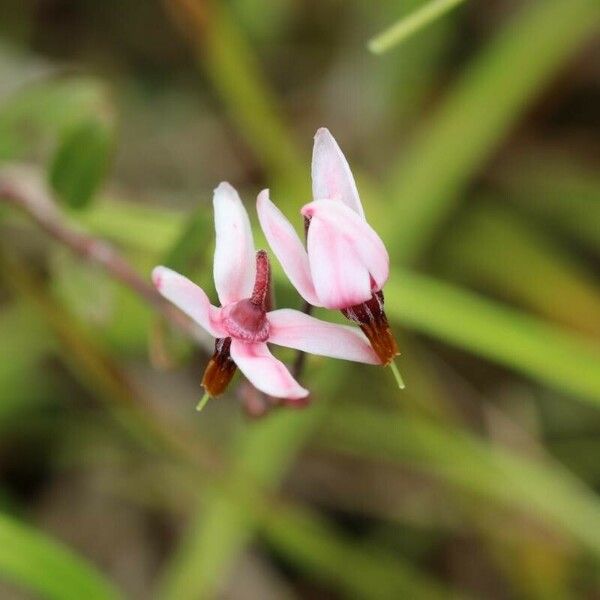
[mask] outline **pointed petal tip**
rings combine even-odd
[[[318,138],[319,139],[325,137],[329,137],[333,138],[333,137],[330,131],[327,127],[321,127],[317,129],[314,138],[316,142]]]
[[[260,206],[268,202],[270,202],[270,192],[269,188],[265,188],[258,193],[257,198],[257,206]]]
[[[314,212],[314,207],[312,202],[305,205],[301,208],[300,212],[302,216],[310,218],[313,216]]]
[[[163,277],[166,268],[162,266],[157,266],[152,270],[151,277],[152,281],[155,287],[160,291],[162,285]]]
[[[235,188],[228,182],[227,181],[223,181],[218,184],[216,188],[214,188],[213,192],[215,195],[219,193],[227,193],[236,192]]]

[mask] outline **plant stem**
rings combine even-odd
[[[157,290],[131,266],[119,252],[108,243],[70,225],[55,203],[51,193],[47,188],[37,171],[24,167],[13,167],[0,170],[0,200],[24,212],[44,231],[51,237],[65,246],[85,260],[101,266],[110,276],[130,289],[162,314],[169,322],[208,349],[212,349],[212,342],[190,319],[160,296]]]

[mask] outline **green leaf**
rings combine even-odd
[[[82,209],[89,205],[102,182],[107,171],[112,144],[112,127],[101,119],[88,119],[67,131],[63,136],[50,167],[49,180],[59,200],[74,209]]]
[[[437,253],[449,272],[492,290],[497,294],[510,300],[515,300],[555,322],[564,324],[579,331],[600,338],[600,289],[593,274],[585,269],[583,264],[564,247],[544,231],[531,225],[497,204],[491,204],[479,199],[476,207],[453,228]]]
[[[15,520],[7,515],[0,514],[0,574],[7,579],[21,585],[45,598],[56,600],[110,600],[122,597],[117,591],[94,567],[62,545],[36,530]]]
[[[386,460],[399,460],[431,473],[461,489],[483,498],[493,504],[510,507],[530,514],[550,526],[570,534],[596,554],[600,556],[600,508],[592,491],[559,464],[551,461],[534,461],[497,446],[492,446],[480,439],[445,422],[439,424],[408,414],[379,413],[360,407],[345,406],[343,410],[332,415],[331,428],[324,432],[324,444],[352,454]]]
[[[256,525],[242,498],[218,491],[209,495],[207,501],[199,509],[192,525],[179,548],[166,568],[163,576],[161,598],[178,600],[212,596],[220,583],[230,570],[242,549],[251,538]],[[241,429],[234,451],[235,461],[230,470],[228,489],[243,489],[248,481],[254,482],[266,491],[274,490],[309,436],[321,423],[327,408],[326,402],[322,402],[310,411],[299,412],[293,411],[275,414],[254,424],[252,428]]]
[[[346,535],[340,534],[331,523],[309,510],[288,510],[280,508],[268,515],[261,529],[261,535],[269,541],[276,551],[290,560],[310,578],[332,584],[344,592],[346,597],[378,600],[382,598],[405,598],[429,600],[456,599],[462,596],[448,589],[436,581],[435,577],[421,572],[407,560],[377,546],[353,541]]]
[[[391,168],[392,176],[383,196],[393,200],[393,218],[380,221],[382,237],[393,242],[392,255],[407,261],[415,260],[427,246],[474,176],[533,99],[558,69],[591,35],[600,23],[600,7],[596,0],[539,0],[527,4],[510,22],[506,24],[489,44],[464,70],[464,74],[438,109],[426,120],[427,125],[409,151],[403,155],[399,164]]]
[[[496,170],[492,175],[493,183],[501,188],[504,197],[522,209],[543,220],[555,229],[566,233],[596,253],[600,255],[600,229],[597,225],[600,221],[600,177],[597,172],[582,167],[573,163],[573,158],[565,156],[547,156],[543,149],[534,148],[528,156],[518,159],[511,157],[510,168],[504,167]]]
[[[402,18],[396,23],[381,33],[371,39],[368,43],[369,50],[375,54],[382,54],[405,40],[465,1],[466,0],[430,0],[408,15]]]
[[[0,104],[0,160],[20,158],[40,149],[49,137],[58,135],[79,123],[100,114],[106,115],[110,112],[107,90],[105,86],[97,80],[86,78],[56,78],[34,84],[22,86]]]
[[[600,408],[600,347],[585,337],[575,334],[530,315],[470,292],[455,285],[409,271],[395,270],[386,286],[386,311],[391,318],[416,330],[427,334],[513,369],[545,384],[551,385],[590,403]]]

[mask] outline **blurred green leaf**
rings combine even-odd
[[[165,255],[173,246],[179,237],[186,222],[186,217],[185,213],[119,200],[102,198],[99,202],[93,204],[89,210],[77,215],[80,222],[96,233],[108,238],[126,247],[135,247],[141,250],[153,253],[158,258]]]
[[[546,384],[554,386],[600,408],[600,346],[591,342],[589,338],[575,334],[537,318],[472,293],[446,282],[406,270],[395,270],[386,286],[386,311],[391,318],[412,328],[506,366]]]
[[[600,221],[600,175],[590,169],[574,164],[571,156],[550,156],[541,148],[532,148],[525,157],[512,157],[509,164],[500,167],[491,174],[492,182],[499,187],[505,198],[521,209],[537,217],[558,231],[564,231],[597,254],[600,254],[600,229],[597,225]]]
[[[63,134],[49,169],[49,180],[58,200],[66,204],[70,209],[82,209],[88,206],[101,185],[106,174],[113,143],[113,133],[111,125],[103,120],[90,118],[78,123]]]
[[[448,234],[446,242],[441,244],[436,254],[449,272],[475,284],[479,284],[510,300],[516,301],[554,321],[600,338],[600,287],[592,273],[585,269],[582,263],[557,241],[543,231],[531,225],[500,206],[485,202],[481,198],[476,206]]]
[[[463,597],[439,584],[434,576],[422,573],[400,557],[373,545],[355,542],[338,532],[332,525],[309,510],[291,510],[279,509],[267,517],[261,529],[261,535],[273,545],[275,550],[305,572],[308,577],[336,585],[347,597],[377,600],[384,598],[408,598],[416,600],[455,599]]]
[[[413,12],[404,17],[384,31],[372,38],[368,43],[368,47],[370,51],[376,54],[381,54],[388,51],[425,27],[451,10],[466,0],[429,0]]]
[[[0,573],[8,579],[21,585],[45,598],[57,600],[103,600],[116,599],[122,597],[112,585],[98,573],[95,568],[59,543],[40,532],[15,520],[7,515],[0,515]]]
[[[415,260],[427,245],[452,209],[471,179],[484,164],[533,98],[559,68],[600,25],[600,6],[596,0],[536,0],[523,8],[476,57],[435,113],[427,119],[427,125],[408,152],[402,156],[399,164],[390,168],[391,178],[384,190],[384,197],[391,199],[395,218],[381,221],[383,237],[390,242],[392,255],[405,261]]]
[[[43,359],[53,348],[53,341],[48,337],[46,329],[32,311],[23,306],[12,304],[3,306],[0,312],[0,379],[0,424],[4,425],[6,419],[11,415],[18,414],[20,410],[31,405],[33,400],[41,401],[48,390],[48,382],[40,364]]]
[[[161,263],[187,276],[192,275],[200,266],[204,266],[208,272],[212,272],[212,258],[208,259],[214,247],[213,218],[211,204],[206,204],[195,210],[186,220],[178,237],[166,253]]]
[[[50,136],[55,136],[79,123],[92,117],[111,115],[107,90],[104,84],[91,78],[58,78],[26,86],[14,92],[0,104],[0,160],[22,158],[29,153],[31,148],[39,148],[41,140],[45,140]]]
[[[492,502],[522,510],[551,527],[557,527],[569,534],[600,556],[600,508],[593,492],[558,464],[550,461],[533,461],[497,446],[492,446],[477,438],[446,423],[439,424],[406,414],[377,413],[371,410],[355,406],[345,406],[344,410],[333,414],[323,438],[324,443],[340,450],[365,457],[402,461],[424,470],[458,487],[469,491]]]
[[[243,503],[229,494],[224,496],[221,492],[209,495],[207,506],[203,504],[197,512],[194,523],[165,572],[162,587],[162,598],[182,599],[211,596],[232,566],[239,553],[250,538],[255,527],[254,520]],[[314,431],[326,413],[327,405],[323,402],[309,411],[289,411],[279,413],[255,423],[253,427],[241,429],[233,451],[234,463],[230,468],[228,489],[244,488],[247,482],[252,482],[266,492],[275,490],[284,474],[310,434]]]
[[[295,145],[292,134],[284,120],[273,92],[268,81],[264,76],[254,51],[226,3],[212,1],[203,9],[181,0],[169,0],[168,4],[179,14],[198,50],[198,57],[236,125],[261,164],[277,182],[282,182],[283,187],[297,196],[308,197],[309,179],[301,157]]]

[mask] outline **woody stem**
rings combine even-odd
[[[67,247],[75,254],[91,263],[101,266],[111,277],[127,287],[158,311],[172,324],[191,337],[211,345],[207,338],[201,338],[198,329],[186,316],[160,296],[156,289],[134,269],[116,249],[106,242],[70,225],[58,207],[39,174],[25,167],[0,169],[0,201],[21,210],[52,238]]]

